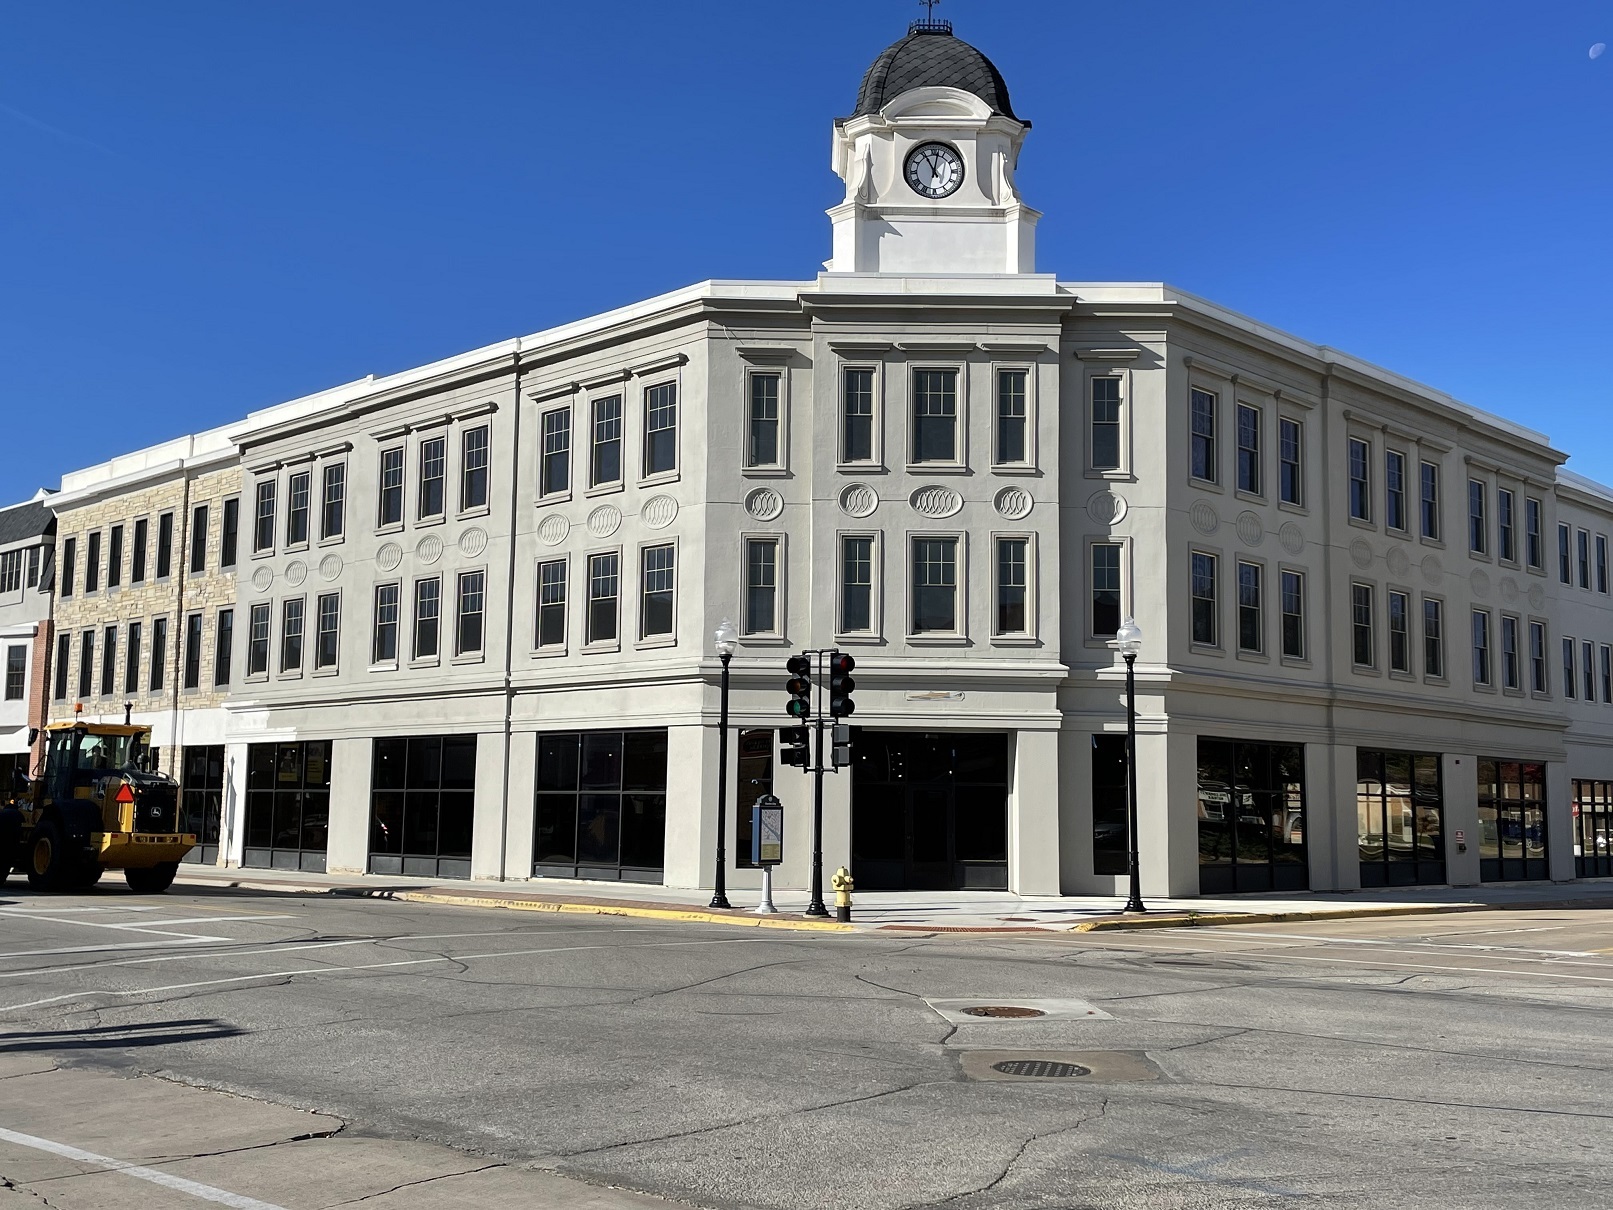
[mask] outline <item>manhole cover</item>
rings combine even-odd
[[[975,1006],[962,1009],[962,1012],[970,1016],[988,1018],[1016,1019],[1040,1017],[1046,1015],[1042,1010],[1016,1006]]]
[[[992,1064],[992,1070],[1005,1075],[1024,1078],[1065,1078],[1090,1075],[1090,1069],[1073,1063],[1044,1060],[1028,1060],[1008,1060]]]

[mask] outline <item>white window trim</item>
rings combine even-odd
[[[342,590],[336,589],[332,591],[316,592],[312,594],[315,612],[313,622],[313,645],[311,649],[310,675],[316,677],[339,676],[341,667],[341,646],[343,609]],[[322,598],[332,595],[337,596],[337,632],[336,659],[334,663],[323,667],[318,664],[319,616],[319,603]]]
[[[540,406],[537,415],[537,442],[535,476],[537,488],[535,504],[541,506],[570,501],[573,497],[576,484],[577,426],[576,411],[571,401],[554,405]],[[549,416],[561,413],[568,414],[570,419],[569,444],[567,458],[567,487],[563,490],[545,493],[543,489],[543,470],[546,457],[544,450],[544,422]],[[590,406],[588,461],[590,470],[592,459],[592,424]],[[491,448],[488,459],[491,470]],[[615,481],[612,486],[618,485],[620,481]],[[491,480],[489,497],[491,501]]]
[[[444,643],[444,602],[443,589],[447,572],[435,571],[430,574],[415,575],[407,582],[411,590],[408,600],[408,616],[409,628],[407,633],[408,661],[409,668],[431,668],[441,666]],[[416,629],[418,618],[418,585],[422,582],[433,579],[438,581],[438,630],[437,655],[420,657],[415,654]],[[402,655],[403,639],[400,635],[400,658]]]
[[[875,644],[883,642],[884,551],[883,532],[876,529],[859,528],[835,531],[835,600],[834,633],[836,642],[851,644]],[[866,631],[845,631],[841,627],[844,617],[845,584],[844,577],[844,542],[848,539],[870,539],[870,629]]]
[[[451,501],[450,494],[453,489],[452,459],[449,433],[445,428],[424,432],[413,442],[417,472],[414,503],[415,515],[412,519],[408,517],[407,476],[405,480],[405,520],[411,520],[416,528],[440,525],[446,523]],[[440,512],[428,515],[420,514],[425,484],[423,444],[440,439],[444,444],[442,492],[442,508]]]
[[[454,515],[458,520],[490,515],[494,494],[494,479],[495,430],[490,413],[479,412],[469,417],[455,417],[450,429],[456,464],[454,478],[451,487],[455,509]],[[465,439],[468,433],[483,427],[488,432],[487,461],[484,469],[487,477],[487,504],[466,507],[463,503]],[[449,499],[445,491],[445,511]]]
[[[1217,547],[1196,544],[1189,548],[1186,570],[1187,574],[1186,615],[1190,650],[1196,653],[1222,655],[1227,652],[1225,618],[1227,606],[1226,556],[1224,551]],[[1212,644],[1194,639],[1192,609],[1194,598],[1192,593],[1193,559],[1195,555],[1208,556],[1215,561],[1214,606],[1215,640]]]
[[[680,608],[682,563],[680,542],[675,536],[656,540],[643,540],[637,544],[635,562],[635,649],[642,650],[668,648],[677,646],[680,628]],[[645,552],[651,548],[671,547],[673,552],[672,627],[669,633],[652,636],[644,634]]]
[[[1089,649],[1112,652],[1113,635],[1098,635],[1095,631],[1095,619],[1093,606],[1091,577],[1094,548],[1099,545],[1117,545],[1121,547],[1120,559],[1121,591],[1120,613],[1123,620],[1129,614],[1134,600],[1132,578],[1132,538],[1118,535],[1093,534],[1085,537],[1080,575],[1083,588],[1082,617],[1083,645]]]
[[[278,600],[280,627],[280,640],[277,658],[273,660],[276,680],[302,680],[310,659],[308,598],[305,593]],[[301,648],[299,662],[295,668],[289,669],[284,668],[285,643],[286,639],[285,628],[286,608],[293,601],[300,601],[302,605],[302,629],[300,637]]]
[[[1423,683],[1445,686],[1450,683],[1449,647],[1450,642],[1448,601],[1443,595],[1424,593],[1418,596],[1417,637],[1418,646],[1417,650],[1418,658],[1416,665]],[[1440,651],[1441,673],[1437,676],[1426,672],[1426,604],[1429,600],[1439,605],[1440,621],[1439,647]],[[1524,658],[1527,671],[1527,649],[1525,645]]]
[[[1269,498],[1268,488],[1267,463],[1269,459],[1269,443],[1266,425],[1268,409],[1260,403],[1234,396],[1232,424],[1232,487],[1234,496],[1240,500],[1263,503]],[[1238,481],[1238,463],[1242,448],[1238,442],[1239,434],[1238,413],[1240,409],[1251,409],[1256,415],[1256,475],[1258,490],[1251,491],[1242,487]]]
[[[1350,665],[1353,672],[1362,675],[1381,675],[1385,666],[1378,663],[1380,653],[1379,638],[1387,638],[1386,617],[1386,595],[1380,601],[1379,585],[1371,581],[1351,577],[1349,583],[1348,611],[1346,619],[1346,630],[1350,651]],[[1355,657],[1355,594],[1357,588],[1366,588],[1370,595],[1370,609],[1371,661],[1367,663],[1359,663]]]
[[[377,472],[374,522],[376,534],[389,534],[401,532],[408,522],[409,448],[409,443],[401,441],[389,441],[376,445],[375,464]],[[384,456],[392,450],[401,450],[403,455],[401,470],[401,504],[398,521],[382,523],[381,516],[384,481]]]
[[[614,378],[610,383],[588,392],[584,397],[587,430],[584,456],[583,497],[591,497],[616,493],[625,490],[627,462],[631,456],[628,438],[632,421],[629,403],[629,382]],[[621,409],[619,423],[621,428],[617,478],[592,484],[595,414],[596,405],[611,398],[618,398]]]
[[[1280,510],[1308,515],[1309,478],[1308,473],[1307,424],[1303,418],[1284,413],[1279,409],[1276,413],[1274,459],[1277,475],[1272,496]],[[1282,470],[1281,443],[1282,426],[1285,422],[1297,426],[1299,433],[1298,486],[1298,500],[1294,502],[1283,500],[1281,493],[1281,474]]]
[[[944,530],[907,530],[904,536],[905,561],[903,571],[904,580],[903,627],[907,643],[911,646],[962,646],[968,644],[970,592],[968,531],[959,529]],[[913,608],[915,593],[915,545],[919,540],[955,540],[955,623],[953,631],[944,632],[934,631],[918,633],[914,630]],[[995,603],[994,575],[991,599]]]
[[[1225,434],[1226,422],[1223,390],[1189,379],[1183,422],[1185,426],[1187,441],[1185,445],[1187,480],[1190,484],[1198,488],[1218,492],[1226,491],[1220,477],[1226,449]],[[1214,399],[1211,434],[1214,450],[1211,468],[1212,478],[1204,478],[1195,474],[1193,468],[1193,395],[1195,391],[1209,395]]]
[[[844,470],[860,470],[883,469],[885,464],[884,451],[884,389],[885,367],[882,361],[843,361],[839,364],[836,385],[837,410],[836,415],[836,436],[837,468]],[[846,372],[853,370],[868,370],[872,372],[872,405],[870,458],[866,460],[852,461],[847,458],[845,444],[845,400]]]
[[[349,459],[343,458],[321,463],[319,467],[319,493],[317,527],[311,524],[310,535],[318,531],[317,545],[321,547],[335,546],[344,542],[351,522],[352,482]],[[324,536],[325,476],[328,469],[337,466],[342,467],[343,483],[342,528],[341,533],[328,537]],[[220,526],[223,524],[223,500],[220,504]],[[237,548],[237,560],[239,557],[239,542]]]
[[[742,451],[742,474],[749,478],[771,478],[784,477],[789,474],[790,430],[790,369],[784,365],[747,365],[744,372]],[[773,463],[752,464],[752,383],[759,377],[773,377],[778,379],[777,458]]]
[[[906,367],[904,399],[904,466],[911,473],[924,475],[962,473],[969,472],[969,377],[969,364],[965,361],[926,361],[909,363]],[[953,372],[956,376],[956,399],[954,459],[942,461],[919,461],[916,456],[915,444],[917,432],[915,380],[918,373],[931,371]]]
[[[1083,449],[1084,477],[1109,481],[1132,481],[1135,477],[1133,472],[1131,415],[1133,372],[1130,368],[1109,368],[1089,367],[1084,374],[1082,383]],[[1119,383],[1120,406],[1118,428],[1118,451],[1119,466],[1114,468],[1096,468],[1094,463],[1093,427],[1095,422],[1093,408],[1093,382],[1099,379],[1116,379]]]
[[[1384,452],[1384,513],[1383,528],[1386,533],[1393,536],[1409,539],[1414,531],[1414,525],[1419,530],[1421,523],[1421,462],[1413,457],[1410,450],[1386,446]],[[1389,505],[1390,494],[1388,467],[1390,454],[1398,456],[1402,463],[1402,526],[1397,527],[1392,524]],[[1413,466],[1418,467],[1414,475]]]
[[[1530,697],[1537,700],[1546,700],[1552,696],[1551,686],[1553,669],[1551,629],[1546,619],[1537,615],[1530,615],[1525,617],[1525,648],[1524,653],[1526,686]],[[1540,627],[1542,639],[1542,666],[1544,689],[1538,690],[1534,689],[1533,666],[1533,631],[1536,626]]]
[[[992,471],[1006,475],[1025,475],[1037,473],[1039,463],[1038,432],[1038,367],[1035,363],[1020,361],[991,362],[990,369],[991,409],[989,443]],[[999,378],[1004,372],[1025,374],[1025,459],[1017,462],[1004,462],[999,447]]]
[[[992,530],[990,534],[990,625],[992,646],[1005,647],[1032,647],[1040,645],[1039,607],[1039,551],[1036,531],[1027,530]],[[997,633],[998,584],[997,579],[997,544],[1000,539],[1027,541],[1026,556],[1026,630],[1021,633]],[[1122,551],[1122,565],[1124,569],[1125,555]]]
[[[1491,609],[1470,606],[1467,633],[1468,672],[1475,691],[1485,693],[1497,693],[1497,643],[1498,629],[1495,624],[1496,612]],[[1486,620],[1485,629],[1488,658],[1488,681],[1480,682],[1472,676],[1475,650],[1473,620],[1477,615],[1483,615]],[[1549,640],[1546,654],[1548,675],[1550,668],[1551,650]]]
[[[1272,658],[1269,635],[1273,594],[1266,560],[1240,553],[1234,558],[1233,596],[1232,609],[1235,620],[1233,650],[1237,659],[1269,664]],[[1239,571],[1244,564],[1258,569],[1260,594],[1258,605],[1259,615],[1259,648],[1244,648],[1241,643],[1241,578]]]
[[[1310,575],[1307,568],[1278,562],[1274,597],[1275,607],[1273,613],[1277,633],[1276,656],[1280,664],[1292,667],[1309,667],[1311,663],[1310,614]],[[1297,575],[1300,580],[1300,624],[1301,654],[1297,656],[1284,652],[1283,638],[1282,577],[1287,574]]]
[[[782,532],[747,530],[740,533],[740,555],[737,577],[738,626],[742,643],[781,646],[789,643],[788,535]],[[751,541],[769,540],[777,544],[775,572],[775,630],[747,632],[748,546]]]
[[[530,654],[535,658],[551,658],[567,654],[570,646],[570,627],[576,583],[573,577],[572,559],[568,552],[547,557],[541,555],[535,559],[532,572],[533,602],[531,621],[531,633]],[[562,636],[560,643],[544,645],[540,643],[541,571],[543,564],[560,563],[564,568],[566,594],[562,610]],[[586,584],[584,600],[586,605]]]
[[[282,501],[284,508],[280,521],[283,528],[281,551],[287,553],[307,551],[318,533],[320,517],[316,507],[316,479],[311,465],[300,465],[288,470],[282,488]],[[290,540],[290,529],[292,517],[292,480],[299,476],[308,476],[307,505],[307,532],[304,538],[296,542]],[[194,523],[194,506],[188,522]],[[187,549],[186,563],[188,568],[189,558]]]
[[[245,639],[243,657],[243,683],[254,684],[267,683],[271,678],[275,663],[275,602],[271,599],[247,602],[245,606]],[[263,672],[254,672],[251,667],[253,612],[258,606],[266,606],[268,610],[268,628],[266,636],[266,655]],[[182,684],[183,672],[182,667],[183,653],[179,652],[179,667],[175,674]],[[165,649],[164,654],[165,671],[173,652]],[[165,644],[173,640],[173,626],[165,636]],[[184,638],[181,632],[180,641]]]
[[[1344,491],[1343,514],[1347,524],[1358,528],[1379,529],[1378,523],[1374,518],[1375,507],[1373,473],[1376,454],[1381,445],[1371,436],[1347,430],[1345,434],[1344,464],[1341,479]],[[1366,470],[1364,498],[1367,514],[1365,518],[1357,517],[1352,510],[1352,497],[1351,446],[1356,443],[1364,444],[1366,448],[1364,463]]]
[[[637,385],[637,426],[639,437],[639,475],[637,481],[640,486],[658,485],[680,480],[684,463],[683,444],[688,418],[681,368],[668,375],[657,375],[640,381]],[[649,418],[648,395],[653,389],[671,384],[674,393],[673,466],[670,470],[651,473],[647,471],[649,444]],[[624,478],[625,474],[626,435],[625,397],[624,391]]]
[[[1383,601],[1384,671],[1389,678],[1405,681],[1414,681],[1417,675],[1418,657],[1422,654],[1419,642],[1420,633],[1417,595],[1408,584],[1385,583],[1383,587]],[[1393,668],[1393,633],[1390,597],[1397,594],[1404,598],[1406,604],[1405,631],[1408,667],[1402,671]]]
[[[583,613],[580,640],[580,651],[584,654],[613,653],[621,650],[621,637],[627,623],[623,590],[625,578],[623,553],[625,549],[620,545],[587,549],[581,553],[580,566],[584,578],[581,597]],[[615,554],[617,558],[616,636],[611,639],[590,642],[588,636],[588,611],[591,604],[591,561],[597,556]]]
[[[455,568],[452,573],[453,577],[451,651],[448,662],[452,665],[473,665],[485,662],[492,633],[489,623],[492,612],[490,607],[493,597],[493,585],[488,564],[482,563]],[[460,582],[465,575],[478,573],[482,575],[482,641],[480,648],[467,652],[461,652],[458,647]],[[449,577],[445,571],[444,581]]]
[[[403,582],[400,578],[374,582],[370,589],[370,615],[371,625],[368,637],[368,670],[373,671],[394,671],[399,668],[407,636],[403,628],[408,612],[402,593]],[[376,615],[378,589],[392,585],[398,589],[396,650],[391,660],[376,660],[375,653],[378,621]]]

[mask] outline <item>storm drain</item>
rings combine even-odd
[[[1035,1082],[1076,1079],[1083,1084],[1157,1081],[1164,1077],[1159,1068],[1140,1051],[1037,1049],[970,1049],[955,1052],[963,1075],[968,1079],[989,1082]]]
[[[1022,1019],[1040,1017],[1047,1015],[1043,1010],[1019,1006],[971,1006],[960,1010],[965,1014],[975,1017],[1005,1019]]]
[[[1010,1077],[1044,1079],[1080,1077],[1090,1075],[1092,1069],[1072,1063],[1044,1060],[1009,1060],[991,1064],[992,1070]]]

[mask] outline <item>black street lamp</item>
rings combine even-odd
[[[714,632],[715,647],[721,662],[718,793],[717,802],[716,851],[714,893],[708,907],[726,909],[731,907],[726,895],[725,854],[728,768],[727,748],[728,734],[730,661],[737,645],[737,634],[730,620],[725,617]]]
[[[1136,761],[1135,661],[1142,647],[1142,633],[1134,618],[1127,616],[1115,634],[1114,646],[1123,656],[1126,666],[1127,724],[1127,785],[1129,872],[1129,898],[1123,910],[1127,913],[1143,913],[1147,911],[1140,894],[1139,838]]]

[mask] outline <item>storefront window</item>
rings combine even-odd
[[[1544,763],[1480,759],[1478,769],[1478,803],[1480,874],[1483,881],[1540,880],[1548,878],[1546,821],[1545,768]]]
[[[197,844],[183,859],[188,862],[211,865],[217,864],[220,835],[221,809],[224,785],[225,749],[223,745],[185,746],[182,751],[181,804],[183,819],[181,830],[197,835]]]
[[[1362,887],[1444,883],[1446,879],[1443,848],[1441,768],[1439,755],[1357,750],[1358,839]]]
[[[1299,745],[1271,745],[1200,737],[1198,744],[1198,817],[1200,848],[1200,890],[1202,894],[1308,889],[1308,871],[1305,841],[1304,748]]]
[[[663,880],[668,741],[666,729],[653,730],[539,734],[538,739],[538,768],[533,862],[535,875],[658,882]]]
[[[325,871],[331,773],[329,740],[300,743],[251,745],[248,751],[247,786],[243,866],[290,869],[321,872]]]
[[[370,872],[453,878],[469,878],[474,812],[477,743],[475,735],[393,737],[373,741]]]
[[[1613,877],[1613,782],[1603,781],[1575,780],[1574,785],[1574,847],[1576,862],[1576,877]]]
[[[774,729],[743,729],[738,732],[737,791],[735,798],[735,825],[732,831],[734,862],[738,868],[754,868],[751,859],[752,837],[751,833],[752,807],[761,795],[774,793]]]
[[[1101,734],[1092,736],[1092,804],[1094,873],[1119,875],[1129,873],[1126,755],[1126,738],[1120,735]]]

